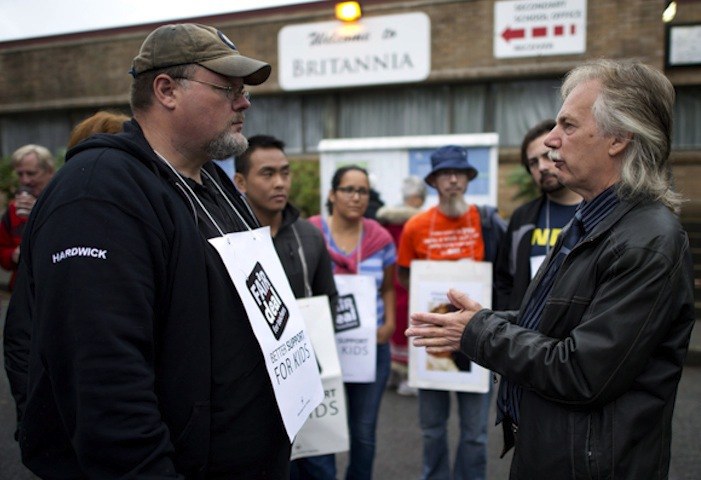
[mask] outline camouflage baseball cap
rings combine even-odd
[[[234,44],[220,31],[210,26],[189,23],[164,25],[151,32],[144,41],[138,54],[133,60],[130,74],[135,77],[144,72],[156,69],[189,64],[197,64],[219,74],[229,77],[241,77],[247,85],[257,85],[263,83],[270,76],[271,66],[264,62],[243,56],[239,53]]]

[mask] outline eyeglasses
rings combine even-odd
[[[368,189],[361,187],[357,188],[351,186],[339,187],[335,190],[342,193],[346,196],[351,197],[355,194],[357,194],[361,197],[369,196],[370,192]]]
[[[453,169],[447,168],[449,169],[442,169],[436,172],[436,176],[448,177],[452,177],[454,175],[457,177],[464,176],[468,177],[468,171],[466,170],[457,169]]]
[[[190,78],[186,77],[178,77],[176,78],[187,80],[206,85],[210,86],[215,89],[225,92],[225,97],[231,102],[235,102],[239,101],[242,97],[249,101],[250,101],[251,96],[249,91],[244,90],[244,87],[235,88],[231,86],[224,86],[208,82]]]

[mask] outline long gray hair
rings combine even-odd
[[[660,71],[639,62],[602,60],[584,64],[571,70],[567,75],[561,89],[563,100],[579,84],[593,80],[600,82],[601,92],[591,108],[597,125],[603,134],[622,138],[633,136],[623,155],[619,194],[626,197],[648,198],[660,201],[673,210],[678,210],[682,200],[680,195],[673,190],[671,173],[668,163],[671,146],[671,136],[675,91],[670,81]]]

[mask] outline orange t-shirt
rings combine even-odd
[[[397,264],[402,267],[409,268],[411,261],[415,259],[426,260],[455,260],[468,258],[477,261],[483,261],[485,254],[481,223],[479,211],[474,205],[470,205],[466,213],[457,218],[447,217],[436,206],[409,219],[405,225],[400,242]]]

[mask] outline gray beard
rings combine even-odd
[[[206,154],[209,159],[224,159],[242,154],[248,147],[248,140],[241,134],[234,134],[228,131],[222,133],[208,144],[206,148]]]
[[[454,218],[462,216],[466,212],[468,208],[468,204],[462,196],[457,196],[450,198],[447,204],[441,206],[441,210],[446,216]]]

